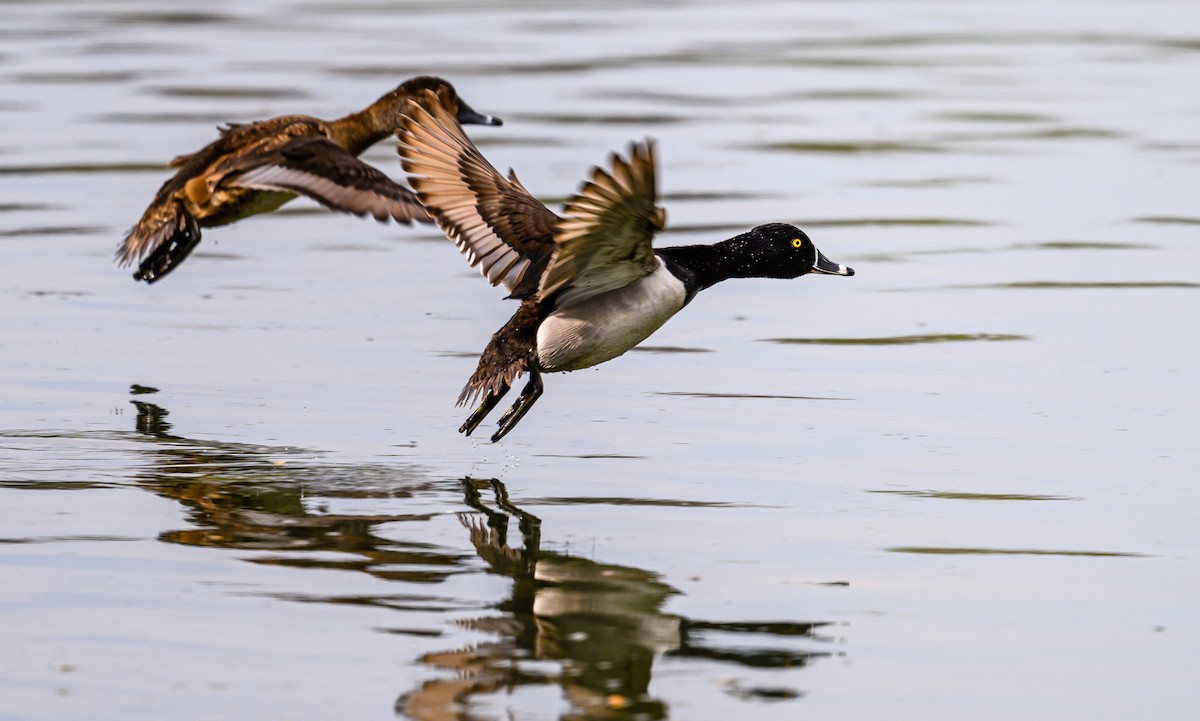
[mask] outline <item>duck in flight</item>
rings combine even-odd
[[[163,184],[137,224],[128,233],[116,254],[119,265],[141,262],[133,278],[153,284],[177,267],[200,241],[201,229],[229,224],[246,217],[275,210],[301,193],[331,209],[363,216],[369,214],[383,223],[392,218],[400,223],[431,222],[414,194],[356,156],[397,130],[404,105],[417,93],[433,92],[459,124],[502,125],[501,119],[478,113],[461,100],[450,83],[436,77],[419,77],[409,80],[360,111],[329,121],[303,115],[288,115],[248,124],[231,124],[220,129],[220,138],[197,152],[176,157],[168,166],[179,170]]]
[[[511,171],[506,178],[491,165],[465,135],[456,117],[428,91],[408,104],[398,137],[402,164],[422,204],[445,233],[493,285],[503,284],[521,305],[509,321],[494,334],[458,400],[460,406],[483,400],[459,430],[469,436],[523,373],[530,378],[514,404],[500,418],[492,443],[507,435],[543,393],[542,373],[583,369],[618,357],[648,337],[702,290],[729,278],[794,278],[810,273],[849,276],[855,271],[827,259],[800,228],[780,223],[765,224],[719,243],[654,249],[651,238],[665,223],[665,211],[656,205],[655,154],[652,140],[631,144],[628,159],[612,154],[609,170],[593,168],[591,177],[567,203],[561,218],[534,198]]]

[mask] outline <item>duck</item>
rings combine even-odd
[[[285,115],[257,122],[220,126],[218,139],[194,153],[177,156],[168,165],[178,171],[163,184],[137,224],[132,227],[117,250],[116,261],[121,267],[140,262],[132,277],[150,284],[162,279],[184,261],[201,240],[201,229],[226,225],[253,215],[273,211],[302,194],[333,210],[407,224],[431,220],[413,193],[358,157],[366,149],[397,131],[402,108],[415,93],[432,93],[458,123],[500,126],[502,119],[477,112],[461,99],[450,83],[438,77],[420,76],[406,81],[364,109],[331,121],[304,115]]]
[[[801,229],[787,223],[767,223],[715,244],[652,248],[653,235],[665,226],[666,214],[657,203],[655,144],[651,139],[631,143],[625,157],[612,153],[608,169],[596,166],[559,216],[533,197],[511,169],[506,177],[494,168],[471,142],[452,113],[427,92],[407,103],[398,135],[398,153],[417,197],[444,233],[493,286],[503,285],[521,306],[491,338],[457,401],[460,407],[482,400],[458,430],[469,437],[524,373],[530,377],[514,403],[500,417],[491,441],[497,442],[516,426],[545,390],[541,374],[584,369],[616,358],[646,339],[702,291],[730,278],[794,279],[810,273],[840,276],[854,276],[853,269],[827,259]]]

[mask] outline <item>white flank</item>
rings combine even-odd
[[[686,296],[685,286],[660,261],[656,271],[622,287],[555,311],[539,326],[537,341],[539,363],[545,371],[569,371],[593,366],[621,355],[649,336],[683,307]]]

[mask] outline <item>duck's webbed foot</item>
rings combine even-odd
[[[542,393],[543,388],[538,367],[537,346],[537,331],[542,321],[552,309],[550,305],[535,299],[524,299],[520,308],[505,325],[493,335],[492,339],[481,355],[477,368],[460,395],[458,404],[465,405],[482,392],[483,398],[481,403],[460,428],[460,432],[470,435],[522,374],[528,372],[531,376],[516,402],[500,419],[500,428],[490,440],[496,442],[511,430]]]
[[[498,403],[510,388],[510,384],[502,384],[497,392],[487,391],[484,396],[482,401],[475,411],[469,416],[459,429],[459,432],[467,436],[471,434]]]
[[[490,440],[494,443],[504,437],[525,415],[543,393],[544,386],[537,368],[534,364],[530,369],[530,376],[529,380],[516,401],[498,420],[499,428]]]
[[[195,218],[181,208],[179,214],[178,225],[172,234],[163,240],[139,265],[138,269],[133,274],[133,278],[151,284],[161,279],[172,271],[189,256],[201,239],[200,228]]]

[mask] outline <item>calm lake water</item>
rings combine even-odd
[[[1200,6],[1190,2],[682,2],[581,4],[282,0],[238,2],[11,2],[0,4],[0,579],[0,719],[900,719],[1193,719],[1200,704],[1199,539],[1200,322]],[[656,137],[669,224],[660,245],[715,242],[763,221],[795,222],[856,277],[733,281],[706,292],[641,348],[595,370],[547,377],[547,395],[500,445],[461,437],[455,399],[489,336],[513,312],[434,229],[387,225],[326,213],[310,202],[207,233],[195,257],[160,285],[136,285],[110,256],[166,176],[165,161],[211,141],[215,124],[296,112],[338,117],[421,72],[449,77],[475,109],[504,117],[505,127],[471,129],[486,154],[549,203],[572,193],[589,167],[635,138]],[[364,156],[399,179],[393,141]]]

